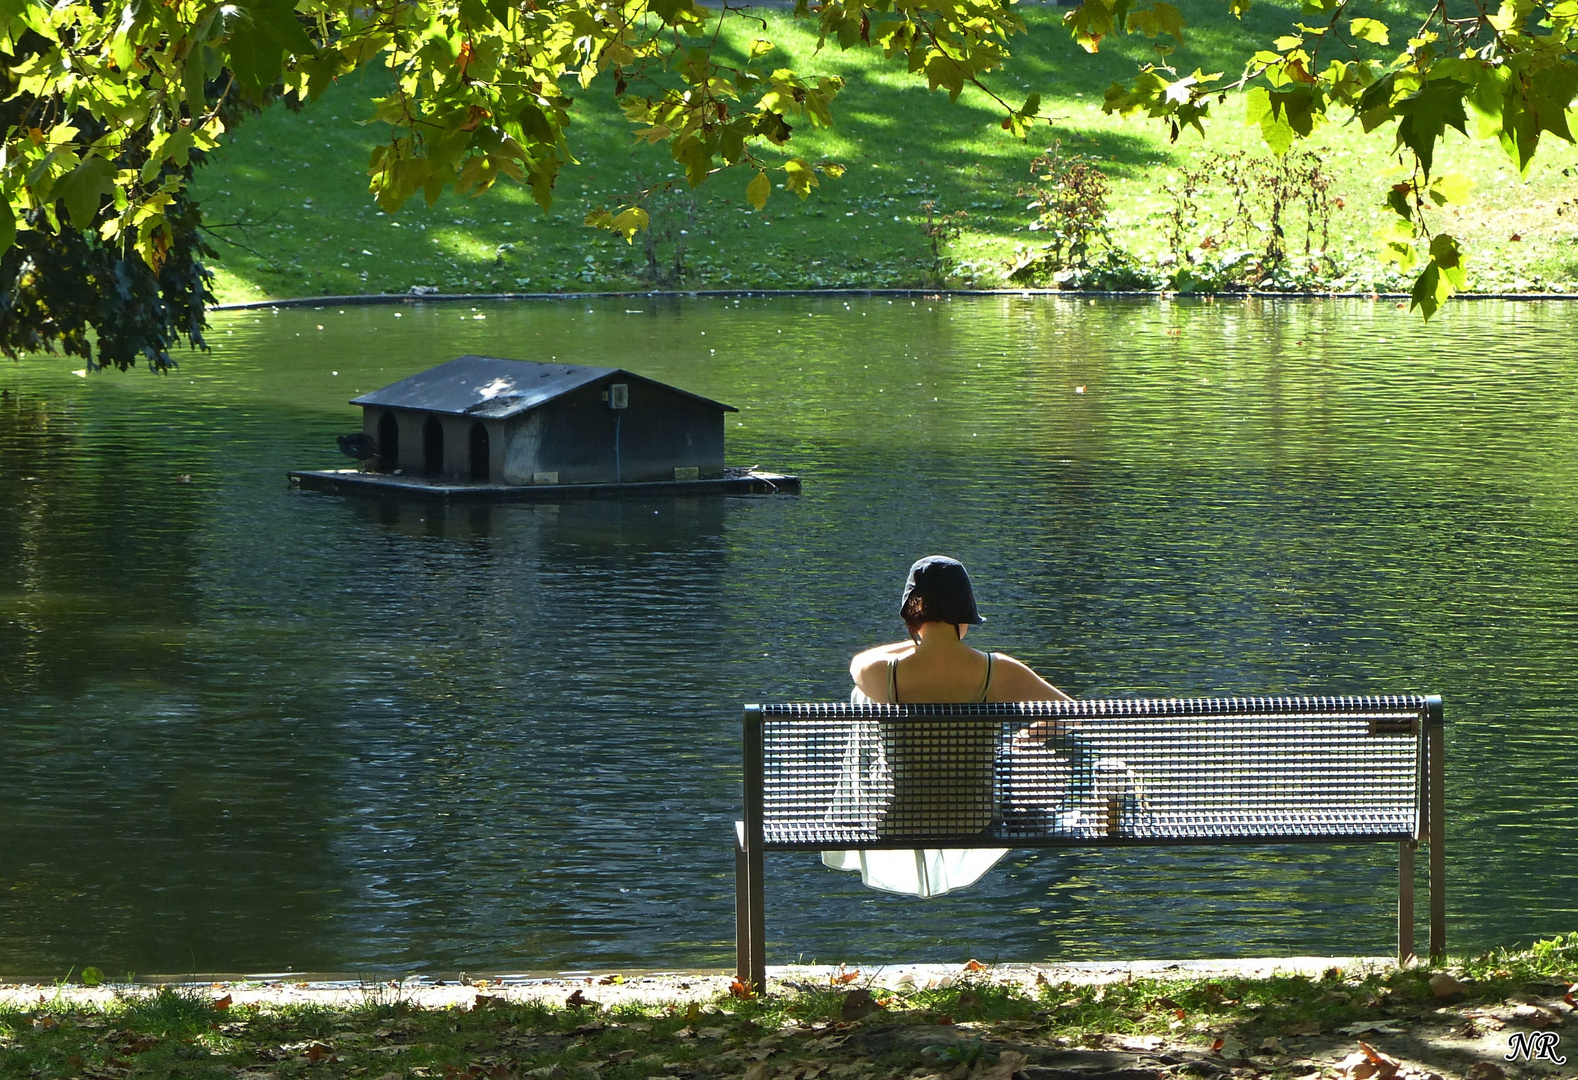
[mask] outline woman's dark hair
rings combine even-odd
[[[924,594],[913,594],[905,601],[900,612],[900,616],[912,637],[919,632],[921,625],[930,622],[944,622],[948,621],[934,611],[934,606]]]

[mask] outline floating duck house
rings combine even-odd
[[[371,483],[452,491],[616,488],[772,477],[798,485],[797,479],[724,467],[724,417],[733,407],[621,369],[465,355],[351,400],[363,409],[363,433],[376,449],[368,472],[342,471],[290,474],[302,486],[337,490]],[[771,482],[740,490],[780,490]]]

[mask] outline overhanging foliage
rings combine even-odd
[[[385,135],[369,161],[370,192],[391,213],[418,192],[431,203],[446,190],[479,194],[505,176],[526,185],[545,210],[572,151],[573,94],[608,78],[638,139],[667,146],[693,187],[728,166],[747,170],[742,195],[759,208],[771,197],[774,176],[802,198],[839,166],[763,149],[790,147],[796,125],[831,125],[840,79],[770,64],[775,44],[759,37],[743,55],[718,46],[721,19],[749,17],[726,2],[716,11],[687,0],[463,0],[439,3],[347,0],[125,0],[0,0],[0,39],[8,80],[0,177],[0,350],[60,349],[104,363],[167,365],[178,341],[199,345],[206,294],[200,210],[185,196],[193,168],[245,112],[279,96],[299,106],[346,73],[377,63],[395,73],[395,90],[370,106]],[[1203,131],[1212,101],[1235,89],[1248,93],[1248,118],[1278,155],[1335,113],[1352,113],[1367,132],[1389,129],[1405,164],[1381,191],[1394,218],[1376,237],[1383,253],[1407,269],[1419,265],[1413,300],[1427,318],[1467,280],[1460,242],[1428,231],[1424,210],[1465,198],[1469,180],[1435,172],[1435,148],[1449,128],[1495,139],[1527,171],[1545,134],[1572,141],[1566,113],[1578,88],[1574,48],[1578,5],[1515,0],[1457,15],[1439,1],[1394,54],[1387,22],[1351,11],[1353,0],[1306,0],[1305,15],[1227,84],[1220,73],[1179,74],[1166,60],[1187,31],[1179,9],[1163,1],[1087,0],[1064,20],[1080,45],[1093,52],[1110,33],[1140,33],[1156,41],[1157,61],[1108,93],[1105,107]],[[1003,128],[1022,135],[1038,118],[1038,96],[1014,104],[991,93],[981,78],[1006,62],[1010,37],[1025,28],[1008,0],[798,1],[797,16],[816,20],[823,44],[878,50],[954,98],[972,84],[998,102]],[[649,221],[640,201],[593,211],[586,221],[632,239]]]

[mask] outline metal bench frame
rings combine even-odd
[[[1398,957],[1401,964],[1414,957],[1414,898],[1415,852],[1421,839],[1429,844],[1429,956],[1445,954],[1444,747],[1444,708],[1439,695],[1110,700],[970,705],[854,705],[843,703],[752,705],[744,706],[744,820],[735,824],[737,965],[739,981],[759,994],[766,991],[764,852],[972,846],[957,835],[920,835],[908,830],[902,838],[809,836],[768,842],[765,823],[769,796],[764,739],[765,724],[803,719],[824,726],[830,721],[902,723],[906,721],[943,718],[1013,723],[1064,722],[1071,727],[1113,721],[1188,719],[1194,721],[1270,715],[1386,714],[1394,719],[1399,712],[1411,714],[1409,735],[1416,737],[1414,772],[1417,793],[1412,825],[1402,839],[1395,831],[1382,835],[1311,831],[1307,835],[1155,836],[1109,834],[1072,838],[1050,829],[1040,836],[1002,828],[973,837],[973,846],[1051,847],[1221,844],[1347,843],[1397,840],[1399,853]]]

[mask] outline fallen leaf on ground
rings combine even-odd
[[[847,984],[859,978],[862,973],[858,968],[854,970],[839,973],[830,977],[832,982],[836,984]]]
[[[1335,1064],[1334,1068],[1348,1080],[1368,1080],[1376,1075],[1378,1070],[1375,1064],[1364,1053],[1355,1051]]]
[[[1446,999],[1466,994],[1469,987],[1464,983],[1449,974],[1443,972],[1433,975],[1428,982],[1433,996],[1439,999]]]
[[[1309,1021],[1284,1026],[1280,1030],[1281,1035],[1293,1037],[1301,1037],[1318,1036],[1321,1031],[1321,1023],[1314,1021]]]
[[[732,996],[739,999],[746,1000],[750,999],[754,997],[753,991],[740,980],[736,977],[731,983],[729,991]]]
[[[972,972],[985,971],[988,966],[972,958],[964,966],[964,970]]]
[[[765,1061],[757,1061],[746,1068],[744,1075],[744,1080],[766,1080],[769,1074],[769,1067]]]
[[[1515,1022],[1539,1029],[1562,1025],[1562,1019],[1553,1011],[1540,1005],[1520,1004],[1514,1009],[1512,1018]]]
[[[1373,1047],[1361,1040],[1359,1044],[1360,1049],[1376,1069],[1375,1076],[1377,1080],[1387,1080],[1396,1075],[1399,1067],[1399,1062],[1378,1051]]]
[[[228,1010],[233,1002],[232,995],[227,993],[223,997],[213,1001],[212,1006],[216,1011],[224,1011]]]
[[[1279,1039],[1275,1036],[1270,1036],[1262,1040],[1259,1046],[1260,1050],[1278,1054],[1282,1054],[1286,1052]]]
[[[612,974],[599,979],[599,985],[622,985],[625,981],[624,977],[620,974]]]
[[[1213,1052],[1220,1054],[1224,1059],[1237,1060],[1246,1058],[1246,1049],[1242,1043],[1236,1036],[1229,1035],[1219,1038],[1213,1042]]]
[[[579,987],[566,998],[566,1007],[582,1007],[592,1003],[585,998]]]
[[[477,993],[472,1008],[482,1009],[502,1007],[509,1004],[509,999],[501,995],[492,995]]]

